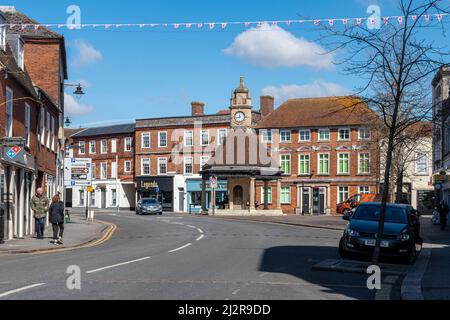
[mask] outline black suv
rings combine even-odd
[[[411,265],[415,262],[417,254],[416,249],[416,243],[421,243],[420,232],[420,221],[419,214],[411,205],[397,204],[387,204],[386,211],[384,229],[384,234],[381,240],[381,256],[400,257]],[[340,241],[339,248],[339,252],[342,258],[348,258],[356,254],[363,255],[371,255],[375,246],[376,236],[378,231],[381,203],[363,203],[356,208],[351,214],[346,214],[343,218],[349,222]]]

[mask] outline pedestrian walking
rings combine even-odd
[[[49,209],[49,220],[52,224],[53,232],[53,243],[61,245],[63,244],[64,222],[64,205],[59,195],[57,193],[52,199],[52,203]]]
[[[35,223],[35,227],[37,235],[37,239],[44,239],[45,220],[49,207],[49,201],[47,197],[43,194],[43,190],[39,187],[36,192],[36,195],[32,197],[31,202],[31,208],[34,213]]]
[[[444,230],[446,229],[448,219],[448,215],[450,211],[450,207],[449,206],[445,201],[442,201],[440,208],[440,217],[441,229]]]

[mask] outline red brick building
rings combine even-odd
[[[62,123],[64,106],[62,97],[63,83],[67,76],[64,38],[42,26],[37,29],[33,26],[22,29],[21,24],[38,24],[11,7],[0,7],[0,67],[1,71],[0,84],[0,105],[3,110],[0,114],[0,131],[2,135],[2,154],[0,171],[1,183],[1,205],[6,209],[6,238],[20,237],[34,233],[34,224],[29,202],[37,187],[43,187],[50,197],[62,188],[62,165],[63,156]],[[15,155],[6,153],[15,145],[22,149]],[[39,42],[39,51],[34,43]]]
[[[277,201],[277,195],[281,197],[281,205],[284,213],[335,214],[336,205],[353,195],[361,193],[378,193],[379,175],[379,155],[376,137],[370,124],[375,122],[377,118],[371,109],[357,98],[351,97],[329,97],[327,98],[301,99],[289,100],[267,116],[257,126],[261,141],[269,146],[283,173],[281,192],[276,192],[276,185],[272,184],[269,188],[269,198],[272,208]],[[258,184],[256,194],[257,201],[262,204],[263,186]]]
[[[123,208],[127,209],[135,207],[135,188],[134,183],[135,169],[134,152],[135,148],[134,135],[135,123],[127,124],[114,125],[106,127],[88,128],[74,133],[70,137],[74,158],[91,158],[92,162],[93,182],[94,192],[89,195],[84,188],[79,187],[66,189],[69,205],[75,207],[84,207],[89,200],[89,206],[100,208]]]
[[[204,114],[204,104],[200,102],[191,102],[191,116],[147,119],[137,119],[136,124],[135,138],[136,144],[135,160],[136,166],[136,176],[137,200],[147,197],[158,197],[163,203],[164,209],[179,212],[197,212],[201,210],[201,177],[199,173],[203,165],[208,162],[217,146],[221,144],[227,135],[230,127],[232,114],[230,110],[223,110],[215,114]],[[217,195],[219,202],[226,197],[226,188],[222,188]],[[261,117],[259,112],[253,112],[255,124]],[[210,197],[209,190],[206,197]]]

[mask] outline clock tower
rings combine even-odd
[[[244,85],[244,78],[242,75],[240,78],[240,84],[238,88],[236,88],[232,94],[230,106],[231,114],[231,127],[234,128],[238,127],[245,128],[250,128],[252,125],[252,100],[250,96],[248,88]]]

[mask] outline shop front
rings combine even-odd
[[[137,201],[138,201],[144,198],[152,198],[156,199],[161,202],[163,207],[164,211],[173,211],[174,207],[173,203],[174,201],[174,177],[162,177],[158,176],[156,177],[136,177],[136,183]]]
[[[196,214],[201,212],[202,208],[202,178],[198,179],[187,179],[186,182],[187,202],[187,206],[186,211],[191,214]],[[227,180],[219,180],[218,185],[216,189],[216,208],[220,209],[224,209],[228,202],[228,196],[227,191],[228,185]],[[206,204],[208,211],[211,201],[210,202],[211,195],[211,186],[208,180],[206,183]]]
[[[0,140],[1,155],[0,164],[0,172],[1,188],[0,203],[4,210],[4,225],[0,227],[3,228],[5,239],[21,238],[25,236],[30,235],[34,232],[34,222],[32,218],[32,213],[30,205],[30,200],[36,189],[35,178],[36,176],[35,163],[34,159],[26,149],[23,138],[5,138]]]

